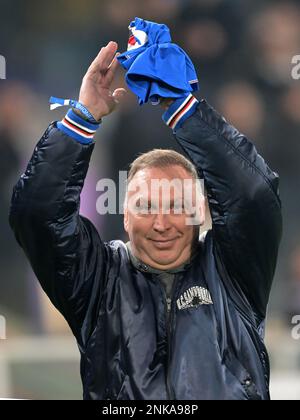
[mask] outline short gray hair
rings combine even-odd
[[[148,152],[143,153],[136,158],[130,165],[127,180],[127,186],[138,171],[147,168],[164,168],[175,165],[181,166],[183,168],[190,174],[191,174],[194,179],[198,178],[197,170],[193,163],[181,154],[173,150],[169,149],[154,149]]]

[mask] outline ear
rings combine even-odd
[[[124,208],[124,215],[123,222],[125,231],[128,233],[129,227],[129,222],[128,209],[126,208]]]
[[[201,227],[205,222],[205,220],[206,204],[204,195],[202,195],[199,205],[199,213],[200,217],[199,224]]]
[[[203,196],[202,194],[199,200],[197,211],[197,225],[201,226],[204,225],[205,221],[206,206],[204,194]]]

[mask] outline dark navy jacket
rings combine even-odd
[[[67,320],[77,340],[81,355],[81,372],[85,399],[143,399],[147,400],[174,399],[268,399],[269,366],[267,354],[263,343],[264,323],[281,234],[281,213],[278,192],[278,176],[271,171],[250,141],[218,115],[205,101],[201,101],[196,111],[176,132],[176,139],[204,177],[213,224],[212,230],[201,236],[196,255],[186,267],[175,275],[171,304],[167,305],[165,292],[156,275],[146,269],[135,267],[130,260],[125,244],[118,240],[104,243],[90,221],[79,215],[80,195],[94,145],[82,145],[57,129],[55,123],[50,125],[36,147],[27,168],[14,189],[10,214],[10,222],[19,243],[24,250],[41,285],[53,303]]]

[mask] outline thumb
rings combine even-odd
[[[118,103],[119,103],[120,100],[125,96],[127,92],[126,89],[122,88],[119,88],[115,90],[112,95],[115,102]]]

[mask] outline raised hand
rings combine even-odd
[[[83,79],[79,96],[79,102],[83,104],[90,112],[96,120],[100,120],[103,117],[111,113],[116,107],[121,97],[123,97],[126,92],[125,88],[119,88],[111,92],[110,88],[117,68],[119,64],[116,58],[116,53],[118,46],[116,42],[110,41],[106,46],[102,48],[88,69]]]

